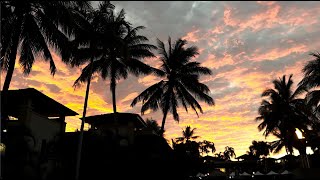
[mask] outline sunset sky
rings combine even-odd
[[[273,87],[271,81],[281,76],[293,74],[293,79],[296,85],[302,78],[301,70],[305,63],[313,58],[308,53],[320,51],[320,3],[315,1],[301,2],[222,2],[159,2],[132,2],[124,2],[110,1],[116,6],[116,10],[125,9],[127,20],[135,26],[143,25],[147,28],[139,33],[150,39],[150,43],[156,44],[156,37],[165,42],[170,35],[173,41],[181,37],[189,42],[188,46],[195,45],[200,49],[200,55],[195,59],[212,70],[213,75],[201,77],[201,81],[209,86],[211,91],[210,96],[215,100],[216,106],[208,106],[201,102],[205,114],[200,114],[199,118],[190,110],[187,114],[183,109],[179,109],[180,123],[175,122],[171,114],[167,117],[165,137],[169,140],[180,136],[183,128],[188,125],[197,129],[196,134],[202,137],[198,140],[206,139],[214,142],[218,152],[223,151],[225,146],[234,147],[237,156],[244,154],[253,140],[273,141],[272,137],[265,139],[262,133],[258,131],[255,119],[258,115],[258,108],[261,102],[261,94],[265,89]],[[80,74],[81,68],[71,68],[65,65],[60,61],[59,56],[55,55],[55,60],[58,70],[54,77],[50,75],[49,64],[39,59],[35,64],[30,75],[24,76],[21,69],[17,63],[11,84],[10,89],[18,89],[33,87],[82,115],[85,90],[85,84],[75,90],[72,86],[74,82]],[[145,76],[135,77],[131,76],[127,79],[119,81],[117,88],[117,108],[119,112],[140,113],[141,103],[137,104],[134,108],[129,107],[133,98],[159,79],[153,76]],[[89,100],[88,115],[94,115],[112,112],[111,94],[109,90],[109,83],[96,76],[92,82]],[[80,126],[80,121],[78,116],[67,118],[67,131],[73,131]],[[162,115],[160,111],[147,113],[142,119],[153,118],[161,124]],[[147,59],[144,62],[155,67],[159,66],[159,59]],[[1,87],[6,73],[1,73]],[[94,2],[95,7],[98,2]]]

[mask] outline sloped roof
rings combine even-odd
[[[284,175],[289,174],[293,174],[287,170],[284,171],[280,174]]]
[[[244,172],[239,175],[241,176],[252,176],[246,172]]]
[[[264,174],[259,171],[258,171],[253,175],[257,176],[262,175],[266,175]]]
[[[145,127],[147,126],[145,122],[138,114],[128,113],[112,113],[108,114],[103,114],[99,115],[89,116],[85,118],[85,122],[95,126],[110,124],[116,123],[115,122],[114,114],[116,117],[118,121],[119,124],[126,124],[131,121],[132,122],[134,123],[135,127],[142,128],[140,127]]]
[[[273,171],[270,171],[270,172],[265,175],[277,175],[279,174]]]
[[[7,103],[6,105],[9,115],[13,116],[18,115],[19,112],[17,111],[20,107],[22,105],[26,103],[28,99],[32,99],[32,103],[33,111],[34,111],[42,115],[49,117],[70,116],[74,116],[79,114],[63,105],[39,91],[33,88],[27,88],[25,89],[9,90],[8,92],[7,99]]]

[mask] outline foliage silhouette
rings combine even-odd
[[[262,97],[269,97],[271,100],[263,100],[259,109],[259,114],[260,116],[256,118],[256,121],[262,121],[258,127],[259,131],[264,130],[264,134],[266,137],[272,134],[280,139],[279,140],[272,142],[271,145],[274,152],[277,153],[283,148],[281,147],[286,147],[287,152],[291,154],[293,153],[293,147],[299,144],[298,142],[298,138],[295,132],[296,128],[303,132],[307,131],[307,126],[313,124],[307,116],[308,112],[308,108],[306,106],[305,100],[297,98],[298,95],[303,92],[303,89],[297,88],[293,93],[292,88],[293,83],[291,74],[287,81],[285,75],[281,78],[277,79],[273,81],[274,89],[267,89],[262,93]]]
[[[186,126],[185,128],[186,129],[182,131],[182,137],[180,137],[176,138],[177,142],[189,142],[191,138],[192,139],[196,139],[200,137],[198,136],[193,135],[195,134],[195,132],[196,128],[191,129],[191,127],[190,126]]]
[[[161,108],[163,115],[161,129],[163,132],[168,112],[172,112],[174,120],[179,121],[179,116],[177,109],[180,103],[184,107],[187,112],[190,106],[198,115],[198,111],[203,112],[202,108],[196,99],[201,100],[210,105],[214,105],[214,101],[208,94],[210,91],[207,86],[199,81],[200,75],[211,75],[211,70],[205,67],[200,66],[200,63],[190,60],[198,54],[198,48],[194,46],[186,48],[187,40],[178,39],[175,44],[172,45],[170,36],[168,42],[168,51],[166,50],[163,42],[158,39],[158,50],[160,55],[161,67],[158,69],[157,74],[162,80],[152,85],[140,94],[132,101],[131,106],[135,105],[140,101],[142,101],[141,114],[143,114],[149,109],[155,111]]]

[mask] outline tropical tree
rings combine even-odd
[[[225,150],[223,153],[223,156],[225,160],[229,160],[233,157],[237,157],[236,156],[234,148],[227,146],[226,145]]]
[[[320,115],[320,91],[318,88],[320,85],[320,69],[319,71],[320,63],[320,53],[312,53],[310,54],[314,59],[310,61],[304,66],[303,70],[304,74],[304,78],[299,82],[299,86],[307,91],[306,97],[305,98],[307,105],[313,116],[316,120],[311,130],[310,130],[305,134],[305,138],[307,139],[309,144],[312,148],[315,151],[319,151],[319,146],[320,138],[316,135],[317,133],[320,129],[320,119],[319,121]]]
[[[258,158],[262,157],[261,156],[265,157],[269,155],[271,150],[271,147],[269,143],[262,141],[252,141],[252,145],[250,145],[249,149],[252,154]]]
[[[193,46],[186,48],[187,40],[178,39],[173,46],[169,36],[168,45],[169,47],[167,51],[163,42],[158,39],[158,49],[161,56],[160,59],[162,64],[157,74],[161,79],[161,80],[145,90],[135,98],[131,104],[132,107],[140,101],[142,101],[141,115],[150,109],[154,111],[161,109],[163,114],[161,129],[163,132],[168,112],[172,112],[174,120],[179,121],[179,116],[177,109],[181,103],[187,112],[190,106],[196,113],[198,116],[198,111],[203,112],[202,108],[196,99],[202,100],[209,105],[214,105],[214,101],[208,94],[210,91],[207,86],[199,81],[200,75],[211,75],[211,70],[205,67],[200,66],[200,63],[195,61],[191,61],[193,57],[199,54],[197,47]]]
[[[108,51],[103,43],[108,42],[115,42],[116,38],[110,33],[106,33],[105,28],[106,28],[104,23],[112,16],[113,11],[115,7],[107,1],[102,1],[99,5],[97,9],[89,9],[80,12],[84,15],[78,19],[78,25],[74,33],[75,38],[73,40],[70,44],[72,50],[65,56],[69,58],[68,62],[73,66],[80,66],[86,63],[91,64],[88,71],[89,71],[86,78],[87,84],[84,103],[83,115],[80,130],[79,140],[78,147],[76,163],[76,175],[75,179],[79,179],[79,175],[81,155],[83,138],[83,133],[88,102],[90,87],[91,80],[94,68],[92,65],[96,60],[102,57],[104,53]],[[123,24],[127,23],[121,20],[116,23]],[[75,82],[74,86],[75,88],[77,84]]]
[[[318,87],[320,86],[320,53],[312,53],[309,55],[313,56],[314,59],[310,61],[306,64],[302,70],[304,74],[304,78],[300,81],[298,85],[303,88],[307,90]],[[312,104],[316,105],[316,107],[319,107],[320,97],[320,90],[316,90],[309,94]]]
[[[212,152],[213,154],[216,150],[214,143],[206,140],[205,140],[201,142],[199,142],[200,146],[199,149],[200,147],[200,151],[202,154],[205,153],[208,155],[208,153]]]
[[[112,93],[113,110],[115,114],[117,112],[116,105],[116,85],[118,80],[127,78],[129,73],[131,73],[137,76],[141,74],[149,74],[153,72],[154,69],[140,61],[144,58],[150,58],[155,56],[151,51],[157,48],[152,45],[147,43],[148,39],[144,36],[137,34],[139,30],[145,29],[141,26],[133,28],[129,23],[125,21],[125,13],[123,8],[118,15],[115,15],[112,10],[108,18],[104,18],[102,22],[99,24],[102,32],[107,35],[113,35],[114,42],[106,41],[102,43],[103,49],[99,58],[94,61],[89,63],[82,71],[81,75],[79,77],[75,82],[75,86],[82,82],[88,81],[88,77],[93,73],[99,73],[102,78],[105,79],[109,78],[110,82],[110,89]]]
[[[16,62],[17,55],[20,55],[18,60],[23,70],[24,74],[28,75],[31,71],[33,65],[38,56],[43,57],[37,59],[42,59],[49,62],[51,74],[54,75],[56,71],[56,67],[50,51],[54,50],[63,55],[68,51],[68,41],[73,32],[73,25],[75,25],[73,18],[77,16],[77,10],[90,7],[88,2],[83,2],[37,1],[5,1],[1,3],[1,10],[2,14],[1,23],[2,24],[1,31],[1,63],[0,61],[1,70],[7,71],[3,87],[3,92],[8,91]]]
[[[185,128],[186,129],[182,131],[182,136],[175,139],[177,139],[177,142],[190,142],[190,139],[196,139],[200,136],[196,136],[194,135],[195,133],[196,128],[191,129],[191,127],[190,126],[186,126]]]
[[[298,138],[295,132],[297,127],[302,133],[306,131],[308,125],[313,124],[307,116],[312,114],[309,113],[304,99],[296,98],[301,93],[303,89],[297,88],[293,93],[292,88],[293,82],[291,79],[293,75],[290,75],[287,82],[285,74],[283,77],[273,81],[274,89],[267,89],[262,93],[262,97],[269,97],[269,100],[264,99],[261,104],[259,108],[259,112],[260,116],[256,118],[256,121],[262,121],[258,127],[259,131],[264,130],[264,134],[266,137],[272,134],[280,139],[276,141],[271,144],[275,152],[279,152],[284,145],[287,151],[291,154],[293,153],[293,147],[298,144]]]
[[[1,4],[1,34],[0,67],[1,71],[6,71],[5,79],[2,90],[2,113],[0,118],[8,119],[6,105],[8,100],[6,95],[10,85],[16,63],[16,58],[19,57],[18,61],[25,75],[29,74],[35,61],[40,59],[44,60],[50,64],[50,70],[52,75],[54,75],[56,71],[56,67],[51,52],[54,51],[61,55],[63,62],[67,62],[65,56],[69,50],[68,42],[70,37],[73,35],[73,31],[76,24],[74,20],[79,15],[78,10],[86,9],[90,8],[90,4],[86,1],[82,2],[42,1],[3,1]]]

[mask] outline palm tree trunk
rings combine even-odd
[[[79,139],[77,155],[76,164],[76,171],[75,180],[78,180],[79,178],[80,167],[81,157],[82,145],[83,141],[84,127],[86,114],[88,101],[90,87],[91,79],[93,69],[93,59],[92,57],[90,62],[92,65],[90,68],[90,73],[87,80],[88,81],[87,84],[85,97],[83,113],[81,124]]]
[[[116,100],[116,81],[115,74],[113,70],[115,68],[112,68],[111,73],[111,81],[110,85],[112,96],[113,110],[114,114],[115,130],[115,135],[116,141],[118,141],[119,135],[119,127],[117,115]]]
[[[2,91],[5,92],[7,92],[9,89],[13,74],[15,65],[17,52],[19,40],[20,35],[21,31],[21,18],[22,17],[18,18],[16,27],[15,32],[14,36],[13,34],[12,43],[10,48],[11,50],[9,56],[9,63],[8,70],[6,74],[5,80]]]
[[[160,133],[162,137],[163,136],[165,123],[168,111],[169,111],[169,99],[166,99],[165,109],[164,110],[163,115],[164,115],[162,120],[161,131]],[[168,91],[171,91],[171,93],[173,89],[172,85],[170,85]],[[165,97],[168,98],[172,98],[170,97]]]
[[[111,79],[111,84],[112,98],[113,108],[113,112],[115,113],[117,112],[116,103],[116,81],[115,77],[112,76]]]
[[[164,117],[163,115],[162,123],[160,131],[160,135],[163,136],[165,123],[168,111],[167,107],[164,112]]]

